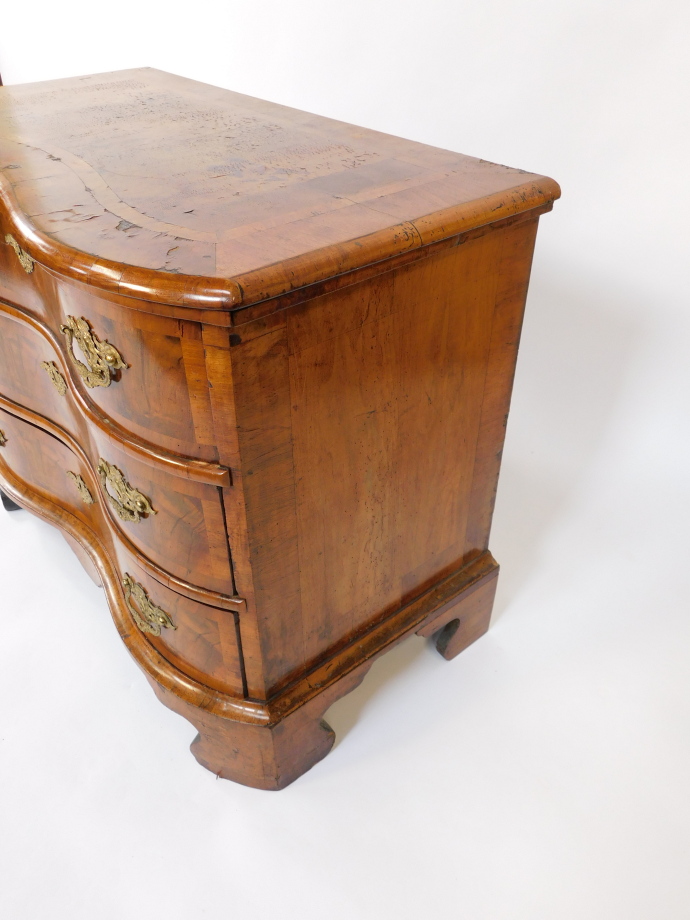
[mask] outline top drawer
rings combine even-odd
[[[20,305],[36,313],[41,313],[45,290],[51,286],[51,277],[49,272],[34,263],[20,247],[13,234],[13,228],[0,209],[0,298]]]
[[[36,263],[28,273],[22,268],[22,254],[17,255],[3,237],[0,241],[0,297],[34,316],[53,344],[57,342],[73,381],[84,397],[125,431],[166,450],[186,457],[213,462],[217,459],[201,329],[198,323],[150,314],[122,303],[125,299],[95,290],[87,285],[58,277]],[[38,367],[25,369],[29,373],[42,373]]]
[[[83,392],[104,413],[128,431],[171,451],[191,457],[212,461],[217,460],[201,330],[198,324],[149,314],[125,307],[93,294],[83,286],[61,281],[58,285],[58,309],[50,319]],[[96,348],[113,360],[109,385],[101,386],[85,372],[99,361],[88,357]],[[102,342],[108,342],[115,349],[109,353]]]

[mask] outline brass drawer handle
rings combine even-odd
[[[128,368],[117,349],[106,341],[101,342],[92,332],[87,321],[82,318],[78,319],[72,316],[67,316],[65,324],[61,325],[60,330],[66,337],[68,353],[79,375],[84,381],[87,387],[94,388],[99,386],[106,387],[110,386],[112,376],[119,369]],[[75,340],[88,362],[88,367],[76,357],[73,351],[73,344]]]
[[[71,471],[67,471],[67,476],[71,478],[84,504],[89,505],[95,504],[93,497],[81,475],[75,473]]]
[[[47,362],[45,361],[41,363],[41,367],[46,371],[56,389],[61,396],[65,395],[67,391],[67,385],[64,378],[58,369],[54,362]]]
[[[128,483],[122,471],[101,458],[98,467],[98,472],[104,493],[120,518],[127,522],[139,522],[142,515],[156,514],[148,498]]]
[[[5,242],[11,246],[15,252],[20,263],[23,269],[26,273],[32,273],[34,268],[34,260],[27,252],[20,247],[15,237],[11,234],[6,234],[5,238]]]
[[[159,637],[161,633],[161,627],[166,628],[177,629],[169,615],[159,607],[153,604],[143,587],[132,579],[126,572],[123,577],[123,581],[127,606],[136,624],[141,631]],[[137,602],[137,608],[132,602],[132,597]]]

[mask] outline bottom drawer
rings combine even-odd
[[[0,466],[34,492],[49,500],[56,507],[55,524],[60,525],[60,509],[76,516],[96,534],[100,543],[117,564],[118,573],[133,620],[160,654],[181,671],[201,683],[239,698],[246,695],[239,635],[238,613],[208,605],[176,593],[151,576],[136,554],[126,549],[101,506],[102,499],[91,468],[59,439],[41,428],[0,409]]]
[[[176,593],[152,577],[137,560],[135,556],[116,543],[115,548],[122,584],[132,618],[161,655],[181,671],[203,684],[234,696],[243,697],[245,693],[239,635],[238,614],[230,610],[213,607]]]

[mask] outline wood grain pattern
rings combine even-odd
[[[31,227],[16,227],[31,254],[45,265],[119,293],[172,303],[229,306],[255,302],[543,204],[559,195],[553,180],[279,106],[145,68],[7,88],[0,93],[0,173],[6,208],[31,219]]]
[[[334,735],[322,718],[329,705],[358,684],[376,658],[414,633],[434,638],[443,657],[452,658],[488,629],[498,573],[488,540],[537,223],[560,193],[552,180],[256,100],[148,69],[0,89],[0,431],[0,479],[5,507],[22,506],[61,528],[91,577],[103,586],[117,629],[163,703],[198,728],[192,751],[215,774],[264,789],[282,789],[326,755]],[[62,328],[70,317],[84,320],[98,340],[115,346],[124,363],[91,388],[71,355]],[[153,507],[136,522],[119,516],[97,471],[103,458]],[[159,608],[160,635],[147,631],[140,610],[126,601],[136,583],[142,609]]]
[[[237,379],[236,404],[249,533],[267,680],[275,692],[306,662],[315,662],[377,619],[393,611],[486,549],[492,504],[518,339],[505,337],[505,321],[520,322],[535,226],[526,223],[501,230],[389,273],[248,324],[243,341],[230,351]],[[515,292],[509,303],[503,288]]]

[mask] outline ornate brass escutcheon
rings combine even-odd
[[[6,234],[5,238],[5,242],[11,246],[15,252],[20,263],[23,269],[26,273],[32,273],[34,268],[34,260],[27,252],[20,247],[15,237],[11,234]]]
[[[128,483],[122,471],[101,458],[98,467],[98,472],[104,493],[120,518],[127,522],[139,522],[142,515],[156,514],[148,498]]]
[[[71,471],[67,471],[67,476],[71,478],[75,485],[84,504],[90,505],[95,503],[93,497],[81,475],[75,473]]]
[[[56,389],[61,396],[65,395],[67,391],[67,385],[64,378],[58,369],[54,362],[47,362],[45,361],[41,363],[41,367],[46,371]]]
[[[7,439],[4,432],[0,428],[0,447],[4,446],[7,442]]]
[[[156,636],[160,636],[162,627],[176,629],[171,617],[163,610],[152,603],[145,590],[139,583],[135,582],[129,574],[125,573],[123,577],[123,581],[125,592],[125,599],[129,610],[135,622],[141,631]],[[132,603],[133,598],[136,602],[137,606]]]
[[[101,342],[92,332],[86,319],[67,316],[66,323],[59,327],[66,338],[69,356],[77,371],[87,387],[94,388],[99,386],[106,387],[110,386],[112,376],[119,369],[127,369],[126,365],[117,349],[106,341]],[[75,340],[88,362],[88,367],[74,355],[73,346]]]

